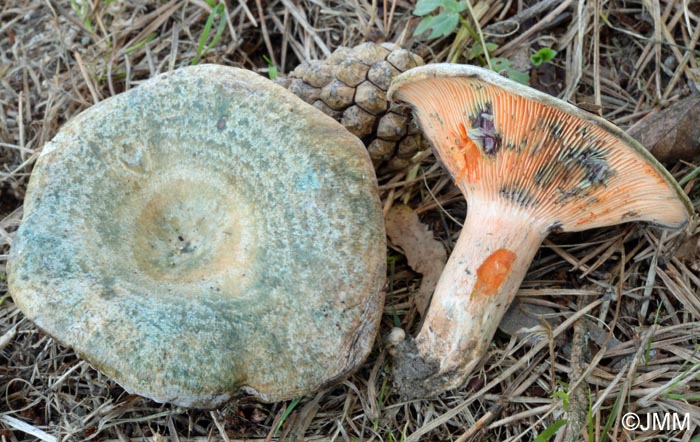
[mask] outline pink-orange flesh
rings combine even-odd
[[[432,141],[439,157],[467,197],[478,193],[484,199],[499,200],[546,221],[548,230],[576,231],[629,221],[642,220],[673,227],[681,226],[687,219],[687,210],[663,174],[643,156],[605,128],[529,98],[519,96],[474,78],[464,77],[428,78],[402,84],[394,97],[411,104],[427,137]]]
[[[497,250],[487,257],[477,269],[477,278],[471,297],[485,296],[490,297],[497,293],[499,289],[510,272],[511,267],[517,256],[514,252],[504,248]]]

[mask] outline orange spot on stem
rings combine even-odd
[[[492,296],[497,293],[499,289],[509,274],[513,263],[516,257],[515,253],[507,249],[499,249],[494,252],[484,260],[477,270],[477,280],[471,296],[477,295]]]

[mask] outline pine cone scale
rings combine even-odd
[[[409,164],[409,159],[428,146],[419,133],[406,108],[389,104],[386,99],[386,93],[393,78],[403,71],[423,64],[422,58],[392,43],[378,44],[367,42],[353,48],[339,47],[325,60],[304,62],[291,73],[287,82],[289,89],[298,96],[339,121],[352,133],[365,142],[375,167],[393,170],[402,168]]]

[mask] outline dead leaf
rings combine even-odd
[[[691,270],[700,275],[700,229],[696,224],[692,224],[687,230],[688,234],[681,237],[680,244],[673,254],[675,258],[676,258],[682,262]],[[698,221],[693,221],[694,223]]]
[[[403,250],[409,265],[413,270],[424,275],[420,287],[414,298],[419,315],[423,316],[429,304],[431,296],[445,265],[447,258],[447,254],[442,243],[436,240],[428,227],[420,222],[417,215],[410,207],[403,205],[397,205],[392,207],[385,218],[387,233],[392,243]]]
[[[613,335],[608,336],[608,330],[604,328],[596,322],[588,320],[587,323],[588,332],[590,337],[599,347],[603,347],[604,345],[608,348],[613,348],[617,346],[623,344]]]
[[[506,311],[498,326],[499,330],[511,336],[515,335],[520,339],[525,339],[529,345],[534,345],[542,339],[547,338],[547,332],[542,328],[547,322],[551,330],[561,323],[561,319],[553,317],[556,313],[554,309],[547,307],[534,304],[525,304],[515,300]],[[541,328],[543,332],[533,334],[531,330],[537,327]]]
[[[677,102],[665,109],[647,116],[641,120],[628,130],[629,134],[643,145],[659,160],[663,162],[674,162],[680,160],[692,161],[700,157],[700,126],[697,122],[697,116],[700,112],[700,96],[692,95]]]

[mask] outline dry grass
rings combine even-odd
[[[519,338],[499,333],[479,369],[464,387],[431,400],[403,402],[392,392],[389,361],[379,339],[365,367],[342,384],[301,400],[275,436],[274,431],[289,403],[263,405],[244,399],[214,411],[186,410],[132,396],[36,328],[18,311],[6,289],[4,266],[22,211],[22,201],[33,162],[44,143],[72,116],[96,102],[127,89],[156,74],[190,63],[196,57],[198,42],[211,9],[204,0],[159,2],[83,0],[75,10],[69,1],[6,0],[0,9],[0,441],[59,440],[276,440],[280,435],[289,440],[389,441],[446,440],[530,441],[559,418],[582,423],[595,440],[690,440],[700,434],[700,300],[699,230],[680,238],[640,224],[551,237],[541,249],[518,295],[522,300],[551,307],[558,322],[534,346]],[[540,46],[552,46],[560,52],[554,62],[531,71],[535,86],[590,109],[627,128],[644,116],[695,91],[700,80],[696,45],[700,31],[700,9],[697,2],[665,0],[516,1],[483,0],[471,2],[487,39],[500,44],[494,55],[521,61]],[[469,37],[425,42],[412,37],[411,3],[401,0],[258,0],[250,2],[231,0],[221,41],[201,57],[203,62],[242,66],[265,74],[264,54],[286,73],[302,60],[324,57],[340,45],[353,45],[365,40],[398,42],[434,62],[458,57],[474,44]],[[449,249],[454,243],[467,207],[430,155],[420,155],[418,179],[405,170],[379,176],[382,196],[386,208],[398,201],[408,201]],[[390,249],[392,267],[383,334],[399,319],[411,330],[417,325],[410,296],[420,281],[396,250]],[[625,432],[620,417],[628,411],[690,413],[691,431]],[[668,166],[678,179],[685,177],[699,165],[680,161]],[[692,177],[684,186],[697,208],[700,203],[700,181]],[[571,426],[551,440],[587,440]],[[499,36],[500,31],[516,23],[520,30],[510,37]],[[533,14],[521,10],[535,4],[542,6]],[[568,410],[560,397],[556,392],[568,393]]]

